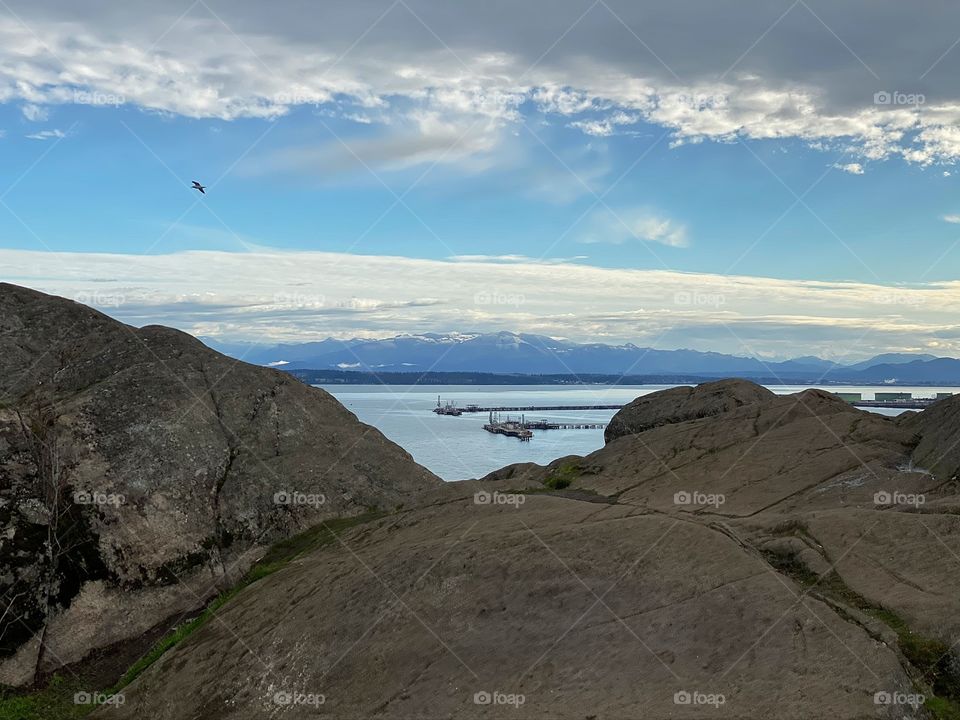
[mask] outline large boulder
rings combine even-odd
[[[726,379],[694,386],[680,386],[639,397],[618,411],[606,428],[604,434],[605,441],[610,442],[619,437],[643,432],[656,427],[707,417],[712,417],[746,405],[772,400],[776,397],[774,393],[761,386],[751,382],[737,379]]]
[[[362,424],[325,391],[307,386],[287,374],[229,359],[182,332],[162,327],[132,328],[75,302],[0,283],[0,596],[6,598],[0,621],[0,684],[24,684],[106,646],[140,635],[164,619],[202,605],[214,593],[246,570],[265,546],[329,517],[358,514],[370,508],[394,509],[442,483],[374,428]]]

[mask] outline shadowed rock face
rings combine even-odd
[[[304,385],[286,374],[228,359],[184,333],[161,327],[131,328],[85,306],[7,284],[0,284],[0,563],[0,594],[9,605],[0,625],[0,683],[18,684],[81,658],[91,650],[138,635],[165,618],[201,605],[217,588],[241,575],[265,546],[329,517],[356,514],[370,507],[394,509],[441,482],[373,428],[363,425],[326,392]]]
[[[624,409],[618,436],[587,457],[566,457],[545,468],[529,464],[502,469],[485,480],[449,484],[430,506],[407,509],[348,533],[244,591],[211,621],[126,688],[124,706],[100,709],[96,718],[203,717],[243,720],[265,717],[490,717],[499,712],[525,718],[924,718],[925,709],[875,703],[877,692],[958,698],[960,660],[953,646],[960,638],[960,499],[946,476],[915,464],[929,456],[923,433],[938,447],[960,438],[960,427],[941,429],[936,415],[899,421],[855,409],[826,392],[812,391],[779,397],[748,383],[729,381],[698,390],[662,391]],[[521,709],[476,703],[476,694],[523,695]],[[560,478],[570,487],[547,496],[542,483]],[[719,696],[725,701],[716,708],[681,701]],[[950,418],[960,398],[935,409]]]

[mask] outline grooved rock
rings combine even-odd
[[[0,624],[0,684],[22,684],[119,640],[137,636],[164,619],[202,605],[217,589],[243,573],[265,546],[329,517],[356,514],[370,507],[393,509],[442,483],[374,428],[362,424],[325,391],[308,387],[285,373],[249,365],[220,355],[185,333],[162,327],[132,328],[75,302],[0,283],[0,593],[10,604]]]

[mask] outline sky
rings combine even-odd
[[[0,279],[73,298],[134,325],[161,323],[223,341],[291,342],[429,332],[523,331],[577,340],[718,351],[778,358],[812,354],[850,362],[891,350],[960,356],[960,9],[940,2],[773,0],[540,0],[452,3],[439,0],[82,2],[5,0],[0,15]],[[189,188],[193,179],[208,186],[204,196]]]

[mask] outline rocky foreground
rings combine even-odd
[[[315,716],[409,718],[513,717],[534,718],[878,718],[950,717],[950,702],[960,699],[956,643],[960,638],[960,526],[955,464],[960,398],[897,420],[862,412],[819,390],[781,397],[747,382],[727,381],[647,395],[619,413],[604,448],[585,458],[563,458],[549,467],[513,466],[482,481],[450,484],[418,508],[406,509],[351,531],[241,594],[187,642],[166,655],[124,691],[125,704],[98,711],[101,718],[306,718]]]
[[[246,571],[266,547],[324,519],[395,507],[441,482],[373,428],[363,425],[326,392],[306,386],[286,374],[238,362],[215,352],[185,333],[162,327],[130,328],[86,306],[8,284],[0,284],[0,593],[0,685],[27,685],[96,652],[124,651],[133,640],[200,606]]]
[[[127,328],[79,305],[0,285],[0,364],[8,398],[0,413],[2,591],[12,598],[29,588],[28,632],[3,637],[8,678],[56,667],[50,646],[81,660],[106,641],[133,646],[144,626],[201,602],[180,589],[191,582],[228,584],[233,565],[248,566],[270,543],[338,514],[357,516],[271,574],[245,586],[196,631],[162,656],[91,717],[116,719],[429,718],[950,718],[960,705],[960,565],[960,397],[893,419],[860,411],[819,390],[779,397],[752,383],[731,380],[649,394],[620,411],[608,428],[605,447],[587,457],[564,457],[548,466],[511,465],[480,481],[442,484],[324,394],[272,371],[236,364],[172,329]],[[47,551],[53,517],[41,480],[59,477],[68,492],[124,494],[123,504],[67,503],[80,543],[63,555]],[[276,505],[275,492],[326,495],[324,505]],[[39,446],[64,448],[58,459],[36,452]]]

